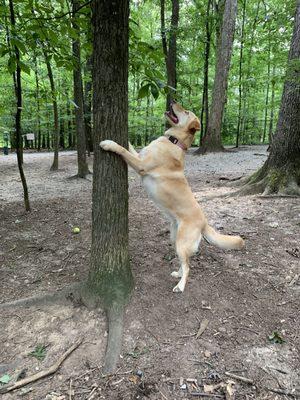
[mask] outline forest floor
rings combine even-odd
[[[192,258],[190,277],[184,294],[173,293],[172,289],[176,282],[170,273],[179,266],[169,242],[168,225],[148,198],[137,176],[130,170],[130,248],[135,287],[126,315],[122,354],[117,373],[109,377],[101,376],[101,369],[107,336],[105,315],[101,310],[91,311],[82,306],[47,305],[25,308],[15,307],[0,311],[0,381],[3,376],[13,381],[18,377],[29,376],[54,364],[76,340],[83,337],[83,342],[66,360],[54,375],[2,396],[3,400],[19,399],[30,400],[155,399],[164,400],[200,398],[225,399],[230,399],[231,380],[235,382],[235,399],[277,399],[298,398],[294,391],[300,392],[300,326],[299,318],[300,270],[300,201],[295,198],[264,198],[260,196],[209,198],[235,189],[228,187],[228,180],[247,175],[258,168],[267,157],[266,146],[253,146],[234,151],[197,157],[187,154],[186,171],[187,177],[211,224],[221,232],[242,235],[247,243],[243,251],[222,251],[203,242],[197,255]],[[0,157],[0,301],[5,302],[61,289],[73,282],[83,280],[88,272],[91,235],[91,180],[67,179],[76,173],[76,152],[62,152],[60,156],[60,171],[49,172],[52,157],[50,153],[27,153],[24,157],[32,209],[32,213],[24,213],[21,186],[14,155]],[[253,380],[252,384],[226,376],[227,371]],[[209,323],[200,337],[195,338],[201,324]],[[71,233],[74,226],[80,227],[80,234]],[[205,393],[206,397],[194,396],[195,392]],[[288,396],[271,391],[283,392],[288,390]]]

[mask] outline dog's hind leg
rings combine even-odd
[[[177,232],[178,228],[178,224],[176,220],[175,219],[171,219],[170,224],[170,240],[172,244],[175,244],[176,242]]]
[[[180,224],[177,234],[176,245],[176,251],[180,261],[181,265],[179,271],[174,271],[172,274],[173,277],[179,277],[181,278],[177,285],[173,288],[173,292],[183,292],[186,284],[189,273],[189,262],[190,256],[194,254],[197,250],[201,239],[201,229],[197,226],[189,224]]]

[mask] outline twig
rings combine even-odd
[[[2,394],[10,392],[16,389],[20,388],[38,380],[53,374],[58,370],[61,365],[72,352],[82,343],[82,339],[80,339],[64,353],[58,361],[50,367],[48,369],[42,370],[37,373],[33,375],[23,379],[10,386],[5,387],[1,389],[0,390],[0,394]]]
[[[296,398],[300,398],[300,393],[294,393],[286,389],[277,389],[273,388],[265,387],[266,390],[279,394],[287,396]]]
[[[69,400],[72,400],[72,378],[70,379],[69,390]]]
[[[225,372],[225,375],[237,380],[239,380],[246,383],[250,384],[254,384],[254,381],[251,379],[241,376],[228,372]]]
[[[215,394],[209,394],[202,392],[191,392],[190,395],[195,397],[199,397],[214,398],[220,398],[224,399],[224,396]]]
[[[97,385],[96,387],[94,387],[87,399],[87,400],[91,400],[94,396],[95,391],[99,388],[98,387]]]

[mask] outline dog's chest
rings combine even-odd
[[[147,175],[142,178],[142,182],[149,196],[156,202],[157,202],[157,186],[155,178],[151,176]]]

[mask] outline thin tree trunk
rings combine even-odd
[[[40,91],[39,84],[38,67],[37,58],[36,55],[34,60],[35,66],[35,73],[36,91],[36,95],[37,115],[37,119],[38,131],[37,146],[37,150],[40,151],[41,149],[41,129],[40,110]]]
[[[224,9],[221,33],[217,51],[217,58],[211,108],[208,123],[207,133],[203,138],[203,143],[201,149],[201,153],[212,151],[219,151],[223,150],[221,139],[222,120],[226,99],[228,79],[234,34],[237,5],[237,0],[226,0]]]
[[[58,157],[59,149],[59,134],[60,136],[59,127],[59,122],[58,113],[57,98],[54,80],[53,73],[50,61],[49,56],[45,48],[43,48],[43,52],[45,59],[51,91],[51,95],[53,107],[54,127],[54,135],[52,135],[53,139],[54,153],[54,157],[52,165],[50,169],[52,171],[57,171],[59,164],[58,166],[59,161]]]
[[[268,53],[267,72],[267,82],[266,93],[265,104],[264,123],[264,128],[263,132],[262,143],[264,143],[266,138],[267,130],[268,107],[269,103],[269,95],[270,81],[271,53],[271,41],[270,34],[271,36],[270,27],[269,25],[268,40]]]
[[[72,24],[73,28],[77,31],[78,35],[78,39],[73,39],[72,47],[73,51],[73,56],[75,60],[76,64],[73,70],[74,96],[74,101],[76,105],[75,110],[76,131],[77,141],[77,155],[78,171],[77,176],[80,178],[85,178],[88,173],[89,175],[88,165],[86,159],[86,138],[85,134],[84,113],[83,88],[81,70],[80,40],[80,35],[78,27],[76,20],[76,11],[79,6],[79,2],[76,0],[72,0],[73,14]]]
[[[90,156],[90,153],[93,152],[92,128],[92,104],[91,99],[92,85],[92,81],[90,76],[92,67],[92,55],[87,58],[85,71],[86,75],[84,89],[84,111],[85,127],[87,147],[88,152],[88,156]]]
[[[244,30],[245,26],[246,8],[246,0],[243,0],[243,7],[242,20],[241,39],[240,48],[239,69],[239,94],[238,115],[237,131],[236,136],[236,148],[238,148],[239,144],[240,135],[240,131],[242,115],[241,116],[242,108],[242,71],[243,60],[244,40]]]
[[[273,135],[273,131],[274,113],[274,108],[275,90],[275,86],[276,82],[275,77],[276,69],[274,64],[273,66],[272,74],[271,89],[271,95],[270,114],[269,132],[268,137],[269,135],[269,146],[268,150],[269,150],[272,143]]]
[[[207,134],[208,120],[209,111],[208,98],[208,85],[209,63],[210,52],[211,38],[210,25],[209,21],[210,17],[211,0],[207,0],[206,21],[205,25],[206,29],[206,36],[204,54],[203,80],[203,84],[202,103],[200,118],[200,146],[202,143],[203,137]],[[203,119],[205,115],[205,120]]]
[[[107,0],[93,1],[93,37],[94,50],[93,73],[93,105],[94,127],[93,131],[94,145],[94,166],[91,263],[87,286],[89,294],[99,300],[106,310],[109,323],[109,330],[104,369],[105,373],[112,372],[115,368],[118,361],[121,347],[123,310],[124,306],[128,299],[133,286],[133,280],[129,262],[128,245],[128,179],[127,166],[119,156],[101,150],[99,144],[101,140],[108,139],[114,140],[124,147],[128,147],[128,41],[129,19],[129,0],[121,0],[114,2]]]
[[[14,45],[14,49],[16,60],[16,70],[13,74],[13,79],[15,87],[16,105],[17,108],[15,118],[16,145],[18,167],[20,175],[23,188],[25,210],[30,212],[30,204],[29,200],[28,189],[25,175],[23,169],[22,160],[23,162],[22,151],[21,121],[22,101],[21,71],[19,64],[20,60],[20,55],[18,47]],[[13,34],[15,34],[14,32],[16,24],[13,0],[9,0],[10,16]]]
[[[251,75],[251,66],[253,51],[254,40],[256,31],[256,27],[258,22],[259,11],[261,0],[258,0],[256,10],[255,16],[251,30],[251,37],[250,44],[248,52],[248,56],[246,57],[247,61],[245,69],[245,80],[243,93],[242,120],[242,142],[246,141],[245,140],[245,135],[244,131],[245,131],[248,125],[247,110],[246,112],[247,106],[247,102],[249,90],[249,78]]]
[[[170,107],[171,102],[174,96],[174,88],[176,91],[177,85],[177,36],[179,17],[179,0],[172,0],[172,11],[170,29],[169,40],[167,46],[167,40],[165,22],[165,1],[161,0],[161,29],[162,45],[165,58],[167,77],[167,84],[169,88],[167,95],[166,104],[167,111]]]

